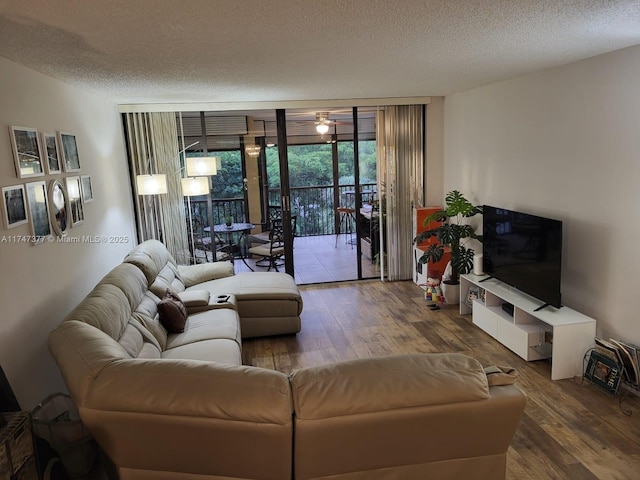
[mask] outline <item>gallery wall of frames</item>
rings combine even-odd
[[[77,228],[85,219],[85,205],[93,200],[91,177],[82,173],[76,137],[73,133],[59,131],[54,133],[42,132],[27,127],[9,126],[9,132],[13,153],[17,180],[16,184],[2,187],[2,211],[5,228],[9,229],[29,223],[30,229],[29,243],[38,244],[50,241],[56,237],[64,237],[71,228]]]

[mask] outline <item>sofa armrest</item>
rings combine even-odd
[[[178,270],[186,288],[208,281],[235,275],[234,274],[233,264],[226,262],[214,262],[212,263],[208,263],[193,265],[179,265]]]

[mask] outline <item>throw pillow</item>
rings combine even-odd
[[[484,368],[484,371],[486,375],[489,386],[493,386],[514,384],[516,381],[518,376],[518,372],[515,368],[503,366],[489,366]]]
[[[160,323],[171,333],[182,333],[184,330],[187,318],[187,312],[186,307],[178,295],[170,289],[167,289],[164,298],[158,303],[158,310]]]

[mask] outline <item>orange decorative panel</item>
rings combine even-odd
[[[416,229],[415,236],[423,232],[431,229],[436,228],[441,225],[441,222],[432,222],[426,226],[424,226],[424,220],[430,215],[443,209],[439,206],[433,206],[431,207],[416,208],[415,213]],[[421,247],[437,243],[437,239],[434,236],[418,244],[419,247]]]
[[[442,276],[447,265],[451,258],[450,248],[445,247],[445,251],[442,259],[436,263],[427,263],[420,266],[414,265],[416,271],[414,281],[420,285],[425,284],[428,270],[438,270],[440,277]],[[442,210],[442,206],[429,206],[431,207],[416,208],[414,211],[415,236],[425,231],[438,227],[442,222],[432,222],[424,227],[424,220],[430,215],[438,211]],[[422,252],[426,251],[427,246],[438,243],[437,237],[431,237],[416,245],[414,264],[416,264],[420,257]]]

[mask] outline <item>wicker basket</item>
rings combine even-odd
[[[89,473],[93,467],[97,456],[97,448],[90,433],[81,421],[76,407],[68,394],[57,393],[51,395],[41,402],[32,412],[33,431],[39,437],[47,441],[60,457],[62,463],[69,477],[76,477],[83,476]]]

